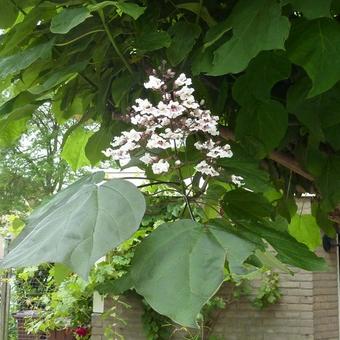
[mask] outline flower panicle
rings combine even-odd
[[[218,126],[218,117],[211,114],[210,110],[203,108],[204,101],[198,102],[193,95],[195,90],[192,86],[192,80],[182,73],[176,78],[173,70],[167,69],[160,78],[155,70],[144,84],[145,89],[157,92],[160,96],[161,100],[155,105],[148,99],[137,98],[129,115],[130,123],[135,127],[130,130],[122,132],[121,136],[116,136],[112,142],[111,147],[104,151],[105,155],[115,160],[128,162],[131,157],[131,153],[138,149],[142,149],[144,153],[138,160],[151,167],[154,174],[159,174],[168,172],[170,168],[170,162],[173,156],[161,157],[159,150],[178,150],[185,146],[189,135],[197,133],[208,137],[207,141],[194,143],[194,147],[205,155],[205,160],[198,163],[195,167],[196,171],[209,176],[218,176],[219,172],[214,167],[216,158],[229,158],[233,156],[230,145],[222,145],[212,139],[219,135]],[[174,166],[182,166],[180,160],[174,156]]]

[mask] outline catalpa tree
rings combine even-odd
[[[58,123],[75,121],[61,139],[62,156],[75,170],[84,166],[94,166],[104,159],[114,159],[122,168],[137,166],[145,172],[145,182],[138,188],[124,179],[107,180],[102,172],[86,176],[53,197],[30,215],[23,231],[15,241],[9,254],[2,263],[2,267],[19,267],[47,262],[62,263],[86,278],[90,269],[98,259],[133,236],[138,229],[148,204],[150,192],[183,202],[183,210],[176,221],[159,225],[137,248],[128,274],[112,283],[112,290],[135,289],[157,311],[186,326],[197,326],[196,317],[202,307],[216,292],[224,280],[226,272],[229,276],[244,275],[255,268],[295,266],[308,270],[326,270],[325,262],[312,252],[321,244],[321,230],[334,237],[340,197],[340,86],[339,52],[340,48],[339,0],[237,0],[225,2],[172,0],[109,1],[87,0],[2,0],[0,63],[1,88],[5,101],[0,108],[0,145],[3,149],[15,143],[24,131],[33,111],[42,105],[50,105]],[[315,194],[311,215],[301,215],[294,201],[303,193]],[[98,130],[88,129],[88,123],[98,125]]]

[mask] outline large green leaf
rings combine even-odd
[[[243,221],[238,224],[250,232],[265,239],[277,252],[277,257],[280,261],[289,265],[312,271],[323,271],[328,269],[327,265],[324,259],[315,255],[315,253],[309,250],[307,246],[299,242],[285,231],[275,228],[275,222],[268,221],[254,222]]]
[[[136,79],[133,75],[129,74],[122,74],[114,79],[111,84],[111,90],[112,98],[116,106],[119,107],[122,101],[127,94],[131,91],[131,87],[136,83]]]
[[[167,50],[167,56],[171,64],[174,66],[178,65],[191,51],[197,40],[200,34],[201,30],[199,26],[194,24],[189,23],[185,21],[179,21],[171,28],[169,33],[172,37],[172,41],[171,44]]]
[[[279,103],[270,99],[272,87],[279,81],[289,78],[290,72],[290,62],[283,53],[268,51],[261,53],[250,62],[245,74],[238,78],[233,87],[233,96],[237,102],[241,105],[241,109],[238,113],[236,124],[236,134],[238,138],[244,141],[251,137],[263,145],[264,153],[258,155],[262,156],[269,151],[277,147],[284,136],[288,125],[288,115],[283,106]],[[252,124],[248,124],[251,120]]]
[[[283,272],[290,273],[292,273],[291,272],[286,265],[279,261],[272,252],[272,251],[269,250],[265,252],[260,251],[262,250],[257,249],[255,252],[256,257],[257,257],[265,267],[274,270],[279,270]]]
[[[226,42],[215,51],[212,69],[208,73],[212,75],[220,75],[230,73],[237,73],[243,71],[247,66],[250,60],[256,56],[261,50],[284,49],[284,42],[288,36],[290,25],[288,19],[281,15],[281,8],[278,2],[270,0],[239,0],[236,4],[229,19],[233,34],[232,38]]]
[[[145,210],[145,201],[142,195],[133,184],[123,180],[115,179],[102,183],[105,174],[101,173],[89,176],[79,181],[69,188],[53,197],[49,202],[38,209],[30,218],[19,241],[0,264],[5,268],[30,266],[46,262],[64,263],[77,273],[86,278],[91,267],[98,259],[130,237],[138,228]]]
[[[261,53],[250,62],[244,75],[238,78],[234,84],[233,89],[233,98],[242,106],[253,106],[258,101],[265,101],[271,98],[271,91],[273,86],[280,80],[288,79],[291,71],[291,64],[284,53],[280,53],[271,51],[266,51]]]
[[[37,45],[11,56],[0,58],[0,80],[6,77],[17,73],[22,70],[27,68],[39,59],[42,59],[50,57],[53,44],[54,44],[54,40],[50,40],[49,42]]]
[[[204,226],[190,220],[180,220],[173,223],[167,223],[160,226],[138,246],[134,256],[130,273],[135,288],[156,311],[169,317],[180,324],[191,327],[197,327],[196,318],[202,307],[218,289],[224,278],[223,272],[224,268],[225,256],[233,263],[233,268],[237,267],[254,251],[254,247],[246,241],[228,233],[220,228],[212,226]]]
[[[262,157],[279,145],[285,134],[288,126],[288,114],[282,104],[273,100],[266,101],[255,101],[252,106],[250,105],[241,108],[238,114],[236,124],[236,137],[242,140],[246,140],[250,137],[252,137],[263,145],[264,151],[259,153],[259,156]]]
[[[334,149],[339,150],[340,148],[340,86],[337,84],[331,89],[317,96],[310,98],[306,98],[311,87],[310,80],[306,78],[302,78],[289,88],[287,99],[287,108],[289,112],[295,114],[299,121],[307,127],[314,140],[325,142],[328,141]]]
[[[92,164],[86,156],[85,149],[90,137],[94,134],[93,133],[84,129],[81,127],[75,129],[67,139],[62,152],[60,156],[68,162],[74,171],[82,167],[88,165]]]
[[[0,16],[0,27],[1,29],[5,29],[13,25],[15,22],[18,15],[18,10],[14,3],[9,0],[0,0],[0,9],[1,7]]]
[[[32,114],[37,107],[33,105],[26,105],[22,107],[17,109],[16,109],[7,116],[3,118],[0,118],[0,147],[6,147],[12,145],[21,135],[26,129],[26,125],[30,118]]]
[[[68,81],[74,77],[86,67],[88,61],[76,62],[78,63],[68,65],[61,69],[57,70],[52,69],[49,73],[43,75],[38,81],[36,85],[29,89],[30,92],[34,94],[40,94],[53,88],[64,82]]]
[[[304,244],[308,246],[309,249],[314,250],[321,245],[321,239],[320,230],[315,219],[312,215],[300,215],[296,214],[291,220],[291,222],[288,227],[289,232],[295,239]]]
[[[311,21],[301,20],[294,24],[289,38],[287,42],[287,51],[291,61],[303,67],[313,82],[313,86],[309,92],[310,97],[317,95],[330,89],[340,78],[340,61],[337,57],[340,52],[340,24],[336,21],[332,19],[323,18]]]
[[[233,218],[243,218],[258,219],[266,216],[270,216],[273,210],[272,206],[266,198],[262,195],[258,193],[254,193],[250,191],[242,189],[238,189],[229,191],[225,194],[223,198],[223,202],[222,206],[225,212]]]
[[[171,39],[170,35],[166,32],[162,31],[150,31],[152,32],[146,31],[148,32],[143,32],[140,36],[139,35],[134,43],[134,46],[140,53],[154,51],[160,49],[164,47],[169,47],[171,43]]]
[[[52,33],[61,34],[65,34],[69,32],[73,28],[77,26],[83,22],[92,15],[86,7],[78,7],[72,8],[64,9],[54,17],[52,19],[50,29]]]
[[[340,200],[340,179],[339,175],[340,171],[340,156],[329,156],[322,164],[320,173],[316,178],[316,183],[322,198],[323,199],[322,204],[325,210],[325,211],[329,212],[336,208]]]
[[[32,42],[30,38],[33,32],[37,27],[37,22],[40,20],[49,21],[51,17],[55,13],[53,8],[41,6],[37,6],[30,10],[22,19],[22,21],[19,20],[13,27],[0,37],[2,41],[0,52],[0,56],[8,56],[13,54],[18,53],[18,48],[24,46],[29,48],[31,46]],[[42,42],[39,36],[38,45]],[[26,44],[29,43],[29,45]]]
[[[0,108],[0,147],[6,147],[12,145],[20,136],[24,132],[26,128],[26,124],[31,117],[33,113],[42,102],[38,101],[34,102],[36,98],[31,94],[27,92],[22,92],[17,96],[9,100],[3,104]]]

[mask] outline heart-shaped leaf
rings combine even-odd
[[[65,190],[61,192],[32,214],[23,232],[15,246],[5,258],[1,264],[2,267],[21,267],[35,265],[45,262],[51,262],[62,263],[68,266],[83,277],[86,278],[91,267],[98,259],[130,237],[138,228],[145,211],[145,201],[143,196],[134,185],[124,180],[114,179],[103,183],[104,173],[99,173],[84,178]]]
[[[192,327],[197,327],[196,318],[202,307],[216,292],[224,280],[224,268],[226,257],[230,268],[238,268],[253,252],[255,247],[252,243],[226,231],[218,226],[205,226],[190,220],[180,220],[173,223],[166,223],[162,225],[141,243],[135,253],[130,274],[134,287],[139,294],[143,295],[146,300],[156,311],[167,316],[182,325]]]

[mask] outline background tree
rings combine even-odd
[[[63,135],[67,129],[67,124],[62,126],[57,123],[51,111],[50,106],[46,105],[37,109],[33,114],[32,118],[27,125],[27,129],[16,144],[0,149],[0,186],[1,190],[0,205],[0,214],[17,214],[24,215],[30,211],[35,207],[44,199],[61,190],[64,185],[68,184],[76,178],[76,174],[71,169],[65,160],[60,157],[61,150],[61,146]]]

